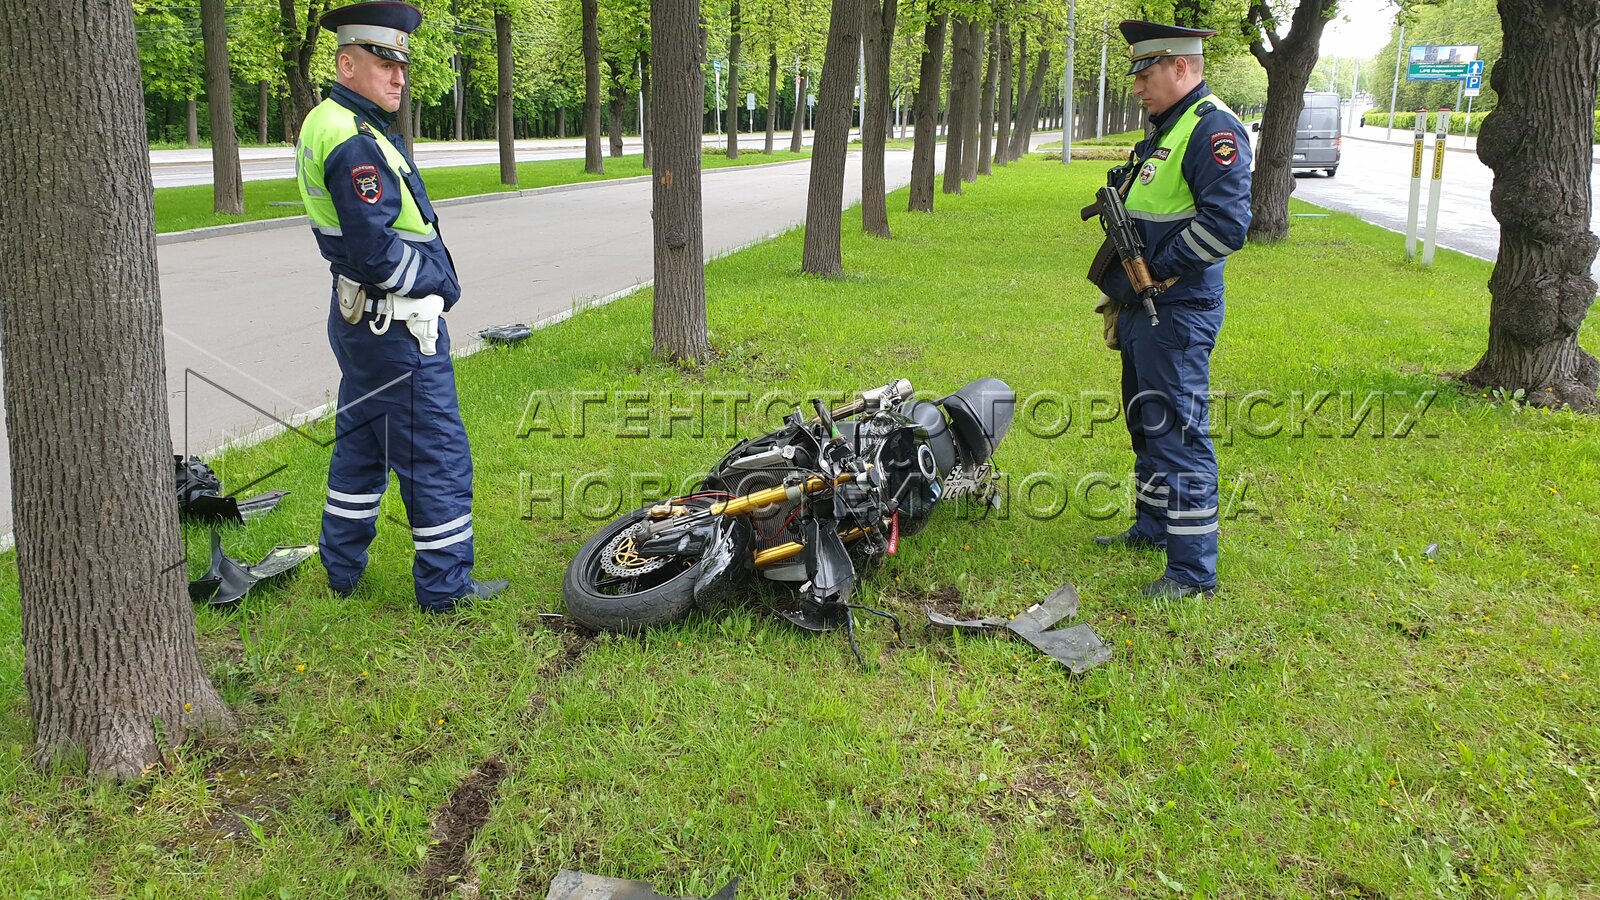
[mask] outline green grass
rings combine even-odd
[[[604,175],[586,174],[583,159],[540,160],[518,163],[518,185],[510,186],[500,183],[498,164],[432,168],[422,170],[431,199],[438,199],[646,175],[640,153],[606,158]],[[155,190],[156,230],[160,233],[231,223],[302,215],[304,211],[294,178],[244,181],[244,214],[236,217],[213,212],[213,188],[211,184],[160,188]],[[798,154],[782,151],[769,155],[745,150],[737,160],[729,160],[720,152],[703,154],[703,169],[789,161],[808,158],[809,150]]]
[[[348,603],[330,597],[315,565],[249,598],[239,614],[199,613],[206,666],[243,719],[237,739],[175,752],[169,773],[123,789],[31,769],[13,557],[6,555],[0,621],[0,882],[10,896],[416,896],[433,814],[475,765],[498,753],[510,769],[465,868],[480,897],[539,897],[561,866],[652,880],[663,893],[704,897],[738,874],[744,898],[1175,897],[1279,897],[1594,896],[1600,877],[1600,731],[1593,702],[1600,673],[1600,577],[1593,545],[1600,495],[1600,422],[1462,392],[1447,375],[1472,365],[1485,344],[1488,264],[1445,251],[1430,271],[1402,263],[1399,237],[1340,214],[1294,221],[1291,241],[1244,250],[1229,262],[1228,316],[1212,373],[1233,436],[1218,447],[1226,502],[1244,485],[1260,513],[1225,518],[1220,568],[1227,592],[1214,602],[1158,604],[1134,594],[1161,570],[1156,557],[1093,549],[1089,537],[1121,525],[1089,519],[1079,496],[1057,517],[1025,512],[1016,489],[1036,472],[1073,486],[1088,472],[1128,473],[1132,464],[1121,422],[1090,424],[1085,397],[1114,397],[1120,365],[1102,345],[1084,270],[1098,231],[1075,216],[1102,171],[1024,159],[920,216],[893,212],[894,241],[867,239],[847,214],[844,279],[801,278],[798,232],[711,263],[706,286],[716,362],[697,372],[652,363],[648,291],[459,363],[460,397],[475,451],[479,573],[514,578],[509,595],[450,622],[419,618],[411,598],[409,537],[403,522],[383,520],[364,588]],[[712,405],[706,435],[663,437],[665,408],[714,391],[846,392],[903,375],[933,393],[987,374],[1004,378],[1023,396],[1070,400],[1072,426],[1052,438],[1057,405],[1028,405],[997,456],[1014,486],[1007,519],[967,520],[950,508],[861,583],[860,599],[906,617],[906,645],[872,622],[861,638],[877,669],[858,671],[841,635],[804,635],[762,611],[770,590],[639,638],[600,638],[586,654],[536,618],[557,609],[563,567],[597,523],[522,500],[519,486],[606,472],[637,503],[628,473],[658,473],[674,483],[705,470],[731,444]],[[1117,650],[1112,663],[1078,680],[1018,642],[929,636],[915,623],[927,596],[954,596],[973,613],[1015,614],[1065,580],[1078,585],[1085,619]],[[286,465],[269,484],[294,490],[278,512],[224,539],[238,557],[316,538],[328,454],[292,438],[230,454],[218,465],[231,485]],[[1351,428],[1338,393],[1391,392],[1383,434],[1425,390],[1440,396],[1408,439]],[[650,391],[654,439],[625,439],[619,399],[590,409],[582,438],[567,404],[578,391]],[[1237,401],[1252,390],[1291,400],[1304,435],[1250,436]],[[519,425],[535,391],[560,402],[563,438]],[[756,433],[770,421],[746,403],[737,432]],[[1304,399],[1326,389],[1335,399],[1307,414]],[[1253,430],[1291,412],[1257,409]],[[189,531],[195,568],[204,535]]]

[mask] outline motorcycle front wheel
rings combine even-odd
[[[583,545],[567,568],[562,592],[570,617],[589,629],[635,634],[643,629],[678,621],[688,614],[695,602],[695,588],[710,559],[697,556],[642,556],[636,549],[636,534],[648,520],[649,508],[645,506],[610,523]],[[732,570],[720,573],[718,581],[728,581],[734,574]]]

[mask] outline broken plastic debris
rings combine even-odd
[[[491,344],[507,344],[516,343],[526,339],[531,335],[532,330],[529,325],[520,323],[491,326],[476,333],[477,338]]]
[[[188,518],[204,522],[240,524],[264,515],[274,509],[289,492],[281,490],[267,491],[242,501],[232,496],[224,496],[220,479],[205,463],[195,456],[184,457],[174,454],[176,492],[181,514]]]
[[[694,898],[680,898],[659,894],[647,883],[563,870],[558,872],[549,889],[546,900],[694,900]],[[732,900],[736,897],[738,882],[737,877],[709,900]]]
[[[211,563],[205,574],[189,583],[189,590],[192,600],[219,607],[231,606],[239,601],[258,583],[286,572],[315,555],[318,551],[315,545],[291,547],[275,547],[255,566],[244,564],[225,555],[222,550],[220,535],[214,527],[211,532]]]
[[[1067,582],[1054,591],[1042,602],[1033,606],[1009,620],[999,617],[963,620],[927,610],[930,625],[949,631],[999,632],[1002,628],[1027,642],[1043,653],[1065,666],[1075,674],[1081,674],[1110,660],[1113,652],[1086,623],[1059,629],[1053,628],[1057,623],[1076,616],[1080,602],[1074,586]]]

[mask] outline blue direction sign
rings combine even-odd
[[[1464,88],[1464,96],[1469,97],[1475,97],[1480,96],[1483,77],[1480,73],[1466,76]]]
[[[1474,76],[1481,78],[1484,73],[1484,61],[1480,60],[1472,60],[1468,66],[1468,72],[1469,78]],[[1473,86],[1469,81],[1469,87]]]

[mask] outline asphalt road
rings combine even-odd
[[[1393,144],[1357,139],[1358,135],[1381,139],[1386,129],[1373,127],[1347,134],[1342,146],[1342,159],[1335,177],[1320,173],[1297,175],[1293,197],[1336,210],[1353,213],[1370,222],[1401,233],[1396,235],[1396,253],[1402,253],[1408,213],[1412,158],[1412,144]],[[1498,257],[1499,226],[1491,211],[1489,198],[1494,174],[1471,152],[1462,152],[1446,150],[1436,242],[1438,246],[1458,250],[1490,261]],[[1421,189],[1419,228],[1425,227],[1434,154],[1433,136],[1425,138],[1424,181]],[[1600,180],[1592,180],[1591,188],[1600,209]],[[1461,147],[1461,136],[1453,136],[1446,146]],[[1600,279],[1600,257],[1590,270]]]
[[[211,184],[213,173],[209,149],[150,151],[154,187]],[[498,163],[498,144],[493,141],[425,142],[416,145],[414,155],[419,168],[429,168]],[[241,149],[241,174],[245,181],[294,177],[295,171],[292,147],[253,147]],[[516,157],[519,162],[538,160],[583,158],[585,152],[583,138],[521,140],[516,142]],[[766,135],[762,132],[740,135],[741,149],[763,149]],[[786,150],[790,145],[791,132],[780,130],[775,137],[775,150]],[[624,153],[640,153],[640,138],[624,138]],[[703,144],[721,146],[726,142],[723,134],[704,135]],[[802,143],[809,146],[812,135],[809,131],[802,134]],[[610,143],[602,142],[608,155]]]
[[[329,402],[337,389],[338,370],[327,344],[328,273],[307,227],[300,225],[159,246],[171,429],[175,451],[199,454]],[[442,229],[463,279],[464,297],[447,319],[456,346],[468,344],[474,331],[491,324],[535,321],[571,310],[576,303],[626,290],[653,277],[650,182],[596,182],[573,190],[455,205],[441,209]],[[810,161],[708,170],[703,173],[705,251],[708,258],[803,224]],[[10,463],[0,422],[0,535],[11,529]],[[891,149],[886,156],[887,184],[893,190],[909,182],[911,152]],[[845,205],[859,201],[859,152],[851,152],[845,173]]]

